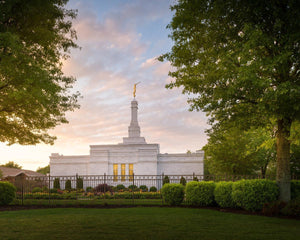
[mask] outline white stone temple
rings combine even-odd
[[[192,153],[161,154],[159,144],[153,144],[145,142],[145,138],[140,136],[140,128],[138,122],[138,103],[135,98],[131,103],[131,121],[128,130],[128,137],[124,137],[122,143],[111,145],[90,145],[90,154],[78,156],[64,156],[57,153],[52,153],[50,157],[50,176],[99,175],[126,176],[135,175],[191,175],[203,175],[204,167],[203,159],[204,155],[204,151],[199,151]]]

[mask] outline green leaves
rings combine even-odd
[[[76,39],[76,34],[72,27],[71,21],[65,19],[71,19],[76,17],[76,12],[72,10],[63,9],[67,1],[53,0],[55,1],[37,1],[31,0],[27,1],[15,0],[13,1],[2,1],[0,4],[0,35],[0,141],[10,144],[16,143],[23,144],[35,144],[40,142],[49,143],[53,143],[55,137],[48,135],[47,130],[52,128],[61,123],[67,123],[65,116],[65,112],[79,107],[77,101],[79,93],[71,94],[70,90],[76,78],[64,76],[61,69],[62,65],[62,59],[68,57],[69,48],[78,47],[73,40]]]

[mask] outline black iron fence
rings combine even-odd
[[[17,187],[17,198],[15,204],[29,205],[38,204],[43,204],[47,205],[52,204],[56,205],[71,204],[126,204],[130,205],[143,204],[162,205],[163,203],[160,191],[164,183],[180,183],[185,184],[191,181],[237,181],[243,179],[262,179],[262,175],[225,175],[221,176],[209,175],[198,175],[194,174],[190,175],[127,175],[105,175],[86,175],[64,176],[58,176],[30,177],[26,176],[9,179]],[[265,178],[275,180],[275,176],[265,176]]]

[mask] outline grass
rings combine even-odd
[[[279,239],[298,239],[300,234],[300,221],[287,219],[272,218],[250,215],[244,215],[220,212],[206,209],[172,208],[146,207],[137,207],[133,208],[99,209],[66,208],[28,210],[0,212],[0,239],[11,240],[15,239],[26,240],[45,239],[49,240],[54,239],[63,239],[68,240],[87,239],[91,240],[96,239],[161,239],[165,240],[170,239],[174,240],[179,239],[199,239],[203,240],[208,239],[220,239],[224,240],[229,239],[270,239],[274,240]]]

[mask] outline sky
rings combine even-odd
[[[69,124],[60,125],[48,132],[58,137],[54,145],[38,144],[34,146],[21,146],[17,144],[8,146],[3,143],[0,144],[1,154],[0,165],[12,160],[26,169],[35,170],[39,167],[43,167],[49,164],[49,156],[53,153],[59,153],[65,155],[89,155],[89,145],[104,144],[117,144],[122,142],[122,138],[128,136],[128,127],[130,123],[130,103],[133,99],[133,85],[137,82],[142,82],[137,86],[136,97],[139,105],[138,118],[141,131],[141,136],[145,137],[147,143],[160,143],[160,153],[184,153],[188,150],[193,152],[202,148],[207,142],[205,131],[209,127],[205,113],[188,111],[189,107],[187,100],[189,96],[181,94],[181,89],[166,89],[165,85],[173,80],[167,74],[172,69],[169,62],[160,62],[155,58],[171,50],[172,41],[168,36],[171,32],[166,27],[173,17],[169,6],[175,3],[169,0],[70,0],[66,8],[78,10],[78,17],[72,22],[78,37],[77,42],[82,49],[72,50],[69,59],[64,61],[63,70],[66,75],[77,77],[77,81],[72,90],[81,92],[82,97],[79,101],[81,108],[66,114]]]

